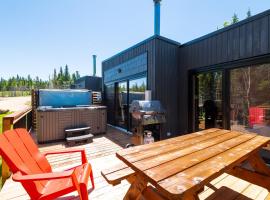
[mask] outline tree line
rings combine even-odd
[[[57,89],[59,88],[63,89],[66,88],[70,88],[70,85],[74,83],[76,80],[80,78],[80,75],[78,71],[74,73],[70,74],[69,69],[67,64],[64,68],[64,71],[62,67],[61,66],[58,73],[56,69],[55,68],[51,79],[51,76],[49,76],[49,80],[43,80],[37,76],[33,79],[29,74],[27,77],[19,76],[19,75],[11,77],[7,79],[5,79],[1,77],[0,82],[0,91],[29,91],[32,89],[40,89],[53,88]]]
[[[226,27],[236,23],[239,22],[239,19],[237,14],[235,12],[232,17],[230,23],[229,21],[225,21],[223,24],[223,27]],[[246,18],[248,18],[252,16],[251,11],[249,8],[246,14]],[[219,29],[219,27],[216,28]]]
[[[75,81],[80,78],[80,75],[78,71],[73,72],[75,73],[70,74],[69,70],[68,65],[65,65],[64,69],[64,71],[62,67],[60,67],[58,74],[56,69],[55,68],[52,77],[53,78],[49,77],[49,83],[50,83],[52,88],[59,88],[61,89],[70,88],[70,85],[74,84]]]

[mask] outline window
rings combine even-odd
[[[230,71],[230,108],[231,106],[230,115],[230,121],[231,129],[234,130],[253,132],[266,136],[270,136],[270,64],[261,64],[263,65],[250,66],[238,69],[234,69]]]
[[[145,98],[146,82],[146,77],[142,77],[144,78],[134,79],[136,80],[130,80],[129,83],[129,103],[130,103],[134,100],[144,100]]]
[[[131,104],[133,100],[143,100],[145,99],[146,81],[146,77],[141,77],[143,78],[140,78],[132,80],[129,81],[129,105]],[[131,132],[133,127],[134,129],[134,124],[133,119],[130,113],[129,118],[129,129]]]
[[[195,89],[196,93],[195,94],[195,117],[196,115],[195,122],[195,130],[201,130],[215,127],[219,128],[223,128],[223,110],[222,106],[223,102],[222,97],[222,79],[223,75],[222,71],[217,71],[215,72],[207,72],[199,73],[195,75],[196,82]]]

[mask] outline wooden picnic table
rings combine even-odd
[[[111,177],[124,178],[129,179],[131,185],[124,199],[137,199],[145,190],[149,184],[152,184],[165,199],[198,199],[198,194],[209,182],[225,172],[263,187],[270,190],[270,171],[259,155],[259,150],[270,142],[270,138],[252,134],[214,128],[165,140],[146,145],[143,145],[121,150],[115,155],[124,162],[120,167],[118,172],[111,173],[117,169],[113,169],[110,172]],[[242,165],[248,162],[251,167],[247,168]]]

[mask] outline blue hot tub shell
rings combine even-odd
[[[91,91],[87,90],[73,90],[67,89],[67,90],[47,89],[43,89],[39,90],[39,106],[50,106],[55,108],[60,107],[69,107],[84,106],[88,106],[92,104],[91,95],[92,97]]]

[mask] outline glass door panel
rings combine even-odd
[[[116,121],[117,125],[125,129],[129,128],[128,127],[128,97],[127,82],[118,82],[116,90],[117,88],[116,105]]]
[[[145,99],[146,81],[146,77],[143,77],[138,79],[132,80],[129,81],[129,104],[131,104],[133,100],[143,100]],[[132,117],[130,113],[130,124],[129,130],[132,130],[134,122],[133,124],[132,122]]]
[[[108,123],[114,125],[115,125],[115,84],[108,84],[104,86],[105,90],[105,94],[106,104],[108,112],[107,113]]]
[[[230,125],[232,130],[237,130],[247,132],[254,132],[266,136],[270,136],[270,64],[263,64],[261,65],[251,66],[230,70],[230,104],[231,108],[230,115]]]
[[[215,127],[219,128],[223,128],[223,112],[222,103],[223,105],[222,96],[222,79],[223,73],[220,71],[216,72],[212,72],[200,73],[195,75],[195,100],[194,104],[195,108],[195,130],[201,130]]]

